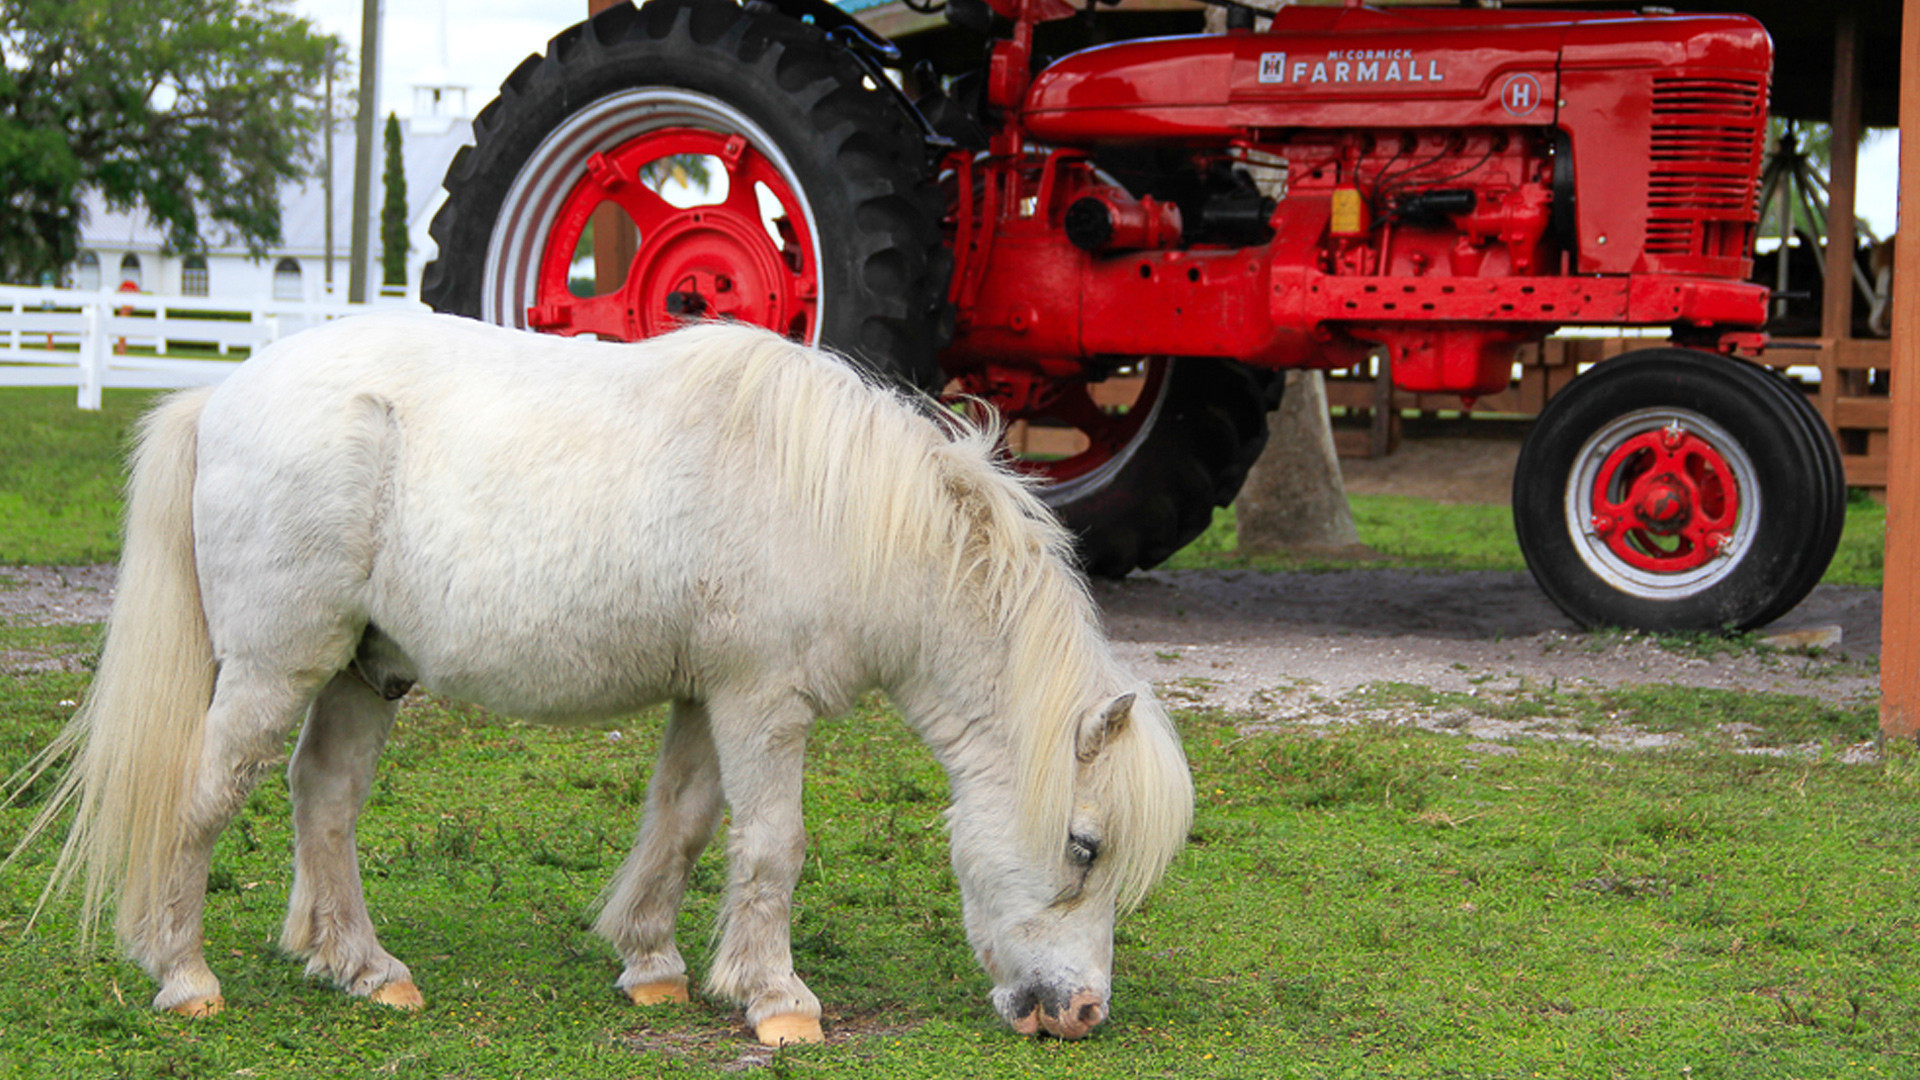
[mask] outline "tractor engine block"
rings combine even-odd
[[[1483,395],[1507,385],[1515,347],[1569,325],[1668,325],[1684,340],[1731,352],[1765,322],[1766,290],[1744,282],[1751,268],[1772,44],[1758,24],[1742,16],[1622,16],[1588,13],[1287,6],[1266,32],[1122,42],[1078,52],[1042,70],[1007,110],[1018,119],[987,153],[949,158],[958,329],[948,362],[1017,363],[1056,378],[1101,357],[1204,354],[1271,368],[1352,366],[1384,346],[1402,389]],[[1136,162],[1152,146],[1157,169]]]

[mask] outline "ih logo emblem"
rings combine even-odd
[[[1508,76],[1502,87],[1501,98],[1506,111],[1517,117],[1524,117],[1535,111],[1544,96],[1541,84],[1533,75],[1521,73]]]

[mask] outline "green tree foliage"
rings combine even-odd
[[[0,0],[0,280],[30,282],[63,269],[77,256],[83,190],[95,187],[115,209],[143,208],[166,232],[171,248],[187,252],[203,247],[202,236],[215,227],[260,254],[280,237],[278,185],[304,176],[323,109],[313,90],[343,51],[339,41],[291,12],[291,0]]]
[[[381,211],[380,232],[382,249],[383,283],[387,285],[405,285],[407,261],[410,250],[407,215],[407,196],[401,132],[397,116],[390,113],[384,129],[384,165],[383,176],[384,198]]]

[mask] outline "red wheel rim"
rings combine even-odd
[[[1128,458],[1144,433],[1167,379],[1168,363],[1155,358],[1105,380],[1059,378],[1026,371],[991,369],[967,373],[949,385],[947,400],[983,404],[997,410],[1008,430],[1014,468],[1054,486],[1084,480]]]
[[[1694,570],[1715,559],[1729,542],[1740,510],[1740,489],[1734,470],[1714,444],[1675,423],[1632,436],[1616,446],[1600,465],[1592,486],[1592,530],[1615,556],[1628,565],[1648,572],[1674,574]]]
[[[526,313],[529,328],[568,335],[590,333],[609,339],[630,340],[657,335],[693,318],[722,318],[762,325],[803,341],[813,341],[818,315],[818,270],[800,201],[777,167],[741,136],[695,128],[671,127],[650,131],[587,159],[585,173],[564,195],[539,253],[534,300]],[[619,288],[593,297],[576,297],[568,286],[575,254],[597,208],[610,203],[622,209],[638,231],[637,251]],[[714,190],[724,178],[724,196],[703,205],[675,206],[646,179],[669,170],[671,158],[703,157],[723,175],[709,181]]]

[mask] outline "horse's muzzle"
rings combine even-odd
[[[1024,1035],[1037,1035],[1043,1032],[1064,1039],[1079,1039],[1084,1037],[1107,1018],[1107,1003],[1101,995],[1085,990],[1074,993],[1064,1002],[1045,1000],[1045,995],[1038,993],[1023,994],[1006,1018],[1014,1029]]]

